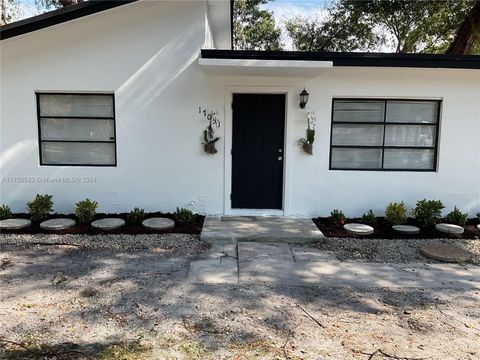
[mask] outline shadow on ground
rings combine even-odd
[[[379,349],[394,356],[446,358],[458,356],[471,360],[479,355],[480,313],[478,292],[466,290],[374,289],[362,290],[339,287],[315,287],[248,285],[222,285],[194,284],[186,281],[190,259],[149,251],[125,252],[45,246],[22,249],[10,248],[0,252],[1,317],[0,339],[16,343],[2,343],[0,357],[16,359],[56,355],[57,359],[94,358],[117,359],[168,358],[191,359],[226,358],[304,359],[317,358],[348,359],[365,358]]]

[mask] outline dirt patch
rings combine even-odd
[[[372,234],[362,236],[354,235],[345,231],[342,225],[333,224],[331,217],[326,218],[314,218],[312,219],[317,226],[323,233],[326,237],[343,238],[358,238],[381,239],[435,239],[440,238],[463,239],[479,239],[480,232],[475,228],[479,221],[475,219],[470,219],[464,227],[465,231],[464,233],[459,235],[447,234],[440,232],[433,227],[426,228],[422,228],[419,234],[402,234],[392,229],[391,225],[387,223],[383,217],[378,218],[378,222],[374,227],[374,233]],[[348,219],[347,223],[363,223],[362,219],[358,218]],[[418,226],[414,218],[409,218],[406,225]]]
[[[479,291],[404,289],[379,289],[359,290],[344,288],[243,285],[211,285],[193,284],[186,281],[189,265],[188,258],[181,256],[167,256],[150,251],[126,252],[122,251],[69,249],[51,246],[17,249],[0,252],[2,263],[9,263],[0,272],[0,359],[133,359],[369,359],[389,358],[385,354],[399,358],[449,359],[478,359],[480,348],[478,337],[480,333]],[[55,284],[53,279],[66,279]]]
[[[67,218],[75,220],[77,224],[73,227],[65,230],[57,231],[50,231],[39,228],[40,222],[32,222],[31,226],[20,230],[3,230],[0,232],[7,234],[55,234],[59,235],[66,234],[81,234],[86,235],[109,234],[127,234],[131,235],[142,234],[167,234],[172,233],[193,234],[198,235],[201,233],[205,217],[202,215],[197,215],[194,223],[190,224],[183,224],[176,222],[174,228],[162,230],[154,230],[146,228],[141,225],[129,224],[127,220],[127,213],[111,214],[100,213],[95,216],[93,221],[111,217],[121,218],[126,221],[126,225],[117,229],[107,231],[94,228],[88,224],[80,224],[76,215],[72,214],[65,215],[61,214],[54,214],[49,216],[46,220],[61,218]],[[164,217],[174,220],[173,214],[169,213],[154,212],[145,214],[145,219],[156,217]],[[11,218],[20,218],[31,219],[28,214],[23,213],[19,214],[13,214]]]

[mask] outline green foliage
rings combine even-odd
[[[469,213],[462,213],[455,205],[454,208],[445,218],[445,222],[453,224],[463,226],[467,222],[468,214]]]
[[[272,11],[263,10],[259,7],[266,4],[272,0],[234,0],[233,24],[234,28],[233,43],[235,50],[281,50],[282,46],[280,39],[281,35],[281,29],[276,26]]]
[[[127,222],[131,224],[141,224],[145,217],[145,213],[144,209],[142,209],[135,207],[127,216]]]
[[[366,214],[365,212],[362,216],[362,219],[363,223],[371,226],[375,226],[377,223],[377,218],[372,209],[370,209]]]
[[[428,200],[424,199],[417,202],[416,206],[413,210],[413,215],[417,221],[420,226],[425,227],[432,226],[436,224],[441,217],[441,213],[444,206],[440,200]]]
[[[52,195],[41,195],[37,194],[35,198],[31,201],[27,203],[27,211],[30,215],[32,221],[40,221],[46,219],[53,210],[53,206]]]
[[[306,138],[301,138],[298,142],[298,144],[307,145],[311,145],[314,143],[315,137],[315,130],[313,129],[307,129],[306,132]]]
[[[343,212],[337,209],[333,209],[330,215],[330,216],[335,225],[341,225],[345,224],[346,220],[346,218]]]
[[[204,130],[203,134],[204,144],[213,144],[217,142],[220,138],[219,137],[215,137],[214,132],[214,130],[211,124]]]
[[[414,52],[433,53],[444,53],[454,38],[462,22],[475,4],[474,0],[452,1],[382,0],[340,0],[331,3],[327,17],[324,21],[299,17],[286,21],[286,29],[293,42],[294,48],[301,51],[372,51],[386,45],[391,45],[392,51],[406,53]],[[478,51],[478,45],[473,51]]]
[[[11,216],[11,210],[9,206],[5,205],[1,205],[0,208],[0,220],[2,220],[9,219]]]
[[[98,203],[87,198],[87,199],[80,201],[76,203],[75,212],[76,216],[77,216],[80,223],[84,223],[91,222],[94,218],[96,214],[96,210],[98,206]]]
[[[385,217],[386,221],[392,225],[398,225],[403,224],[407,221],[408,213],[407,207],[405,205],[403,201],[399,203],[395,202],[390,203],[386,208],[385,213]]]
[[[176,210],[173,214],[175,221],[181,224],[186,225],[194,223],[196,219],[196,215],[191,211],[188,209],[182,208],[178,208],[178,206]]]

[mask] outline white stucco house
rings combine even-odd
[[[91,1],[1,27],[1,37],[0,202],[9,205],[15,213],[25,211],[25,202],[38,193],[53,194],[56,212],[71,213],[75,202],[86,197],[99,201],[101,212],[124,212],[138,206],[148,211],[169,211],[183,205],[208,214],[258,214],[316,216],[328,215],[333,208],[341,209],[349,216],[359,215],[371,208],[380,215],[390,201],[404,201],[410,208],[421,198],[441,199],[448,209],[456,205],[472,215],[480,209],[480,57],[412,54],[263,52],[231,50],[231,1]],[[306,135],[308,110],[316,112],[316,133],[311,156],[297,142]],[[215,117],[216,154],[207,154],[202,143],[209,113]],[[310,95],[305,109],[301,109],[299,93],[305,88]]]

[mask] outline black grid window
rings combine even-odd
[[[439,121],[441,101],[435,100],[398,100],[376,99],[333,99],[332,110],[330,156],[330,170],[373,170],[396,171],[436,171],[438,147]]]
[[[39,137],[40,164],[54,166],[116,166],[115,109],[114,94],[72,93],[36,93]]]

